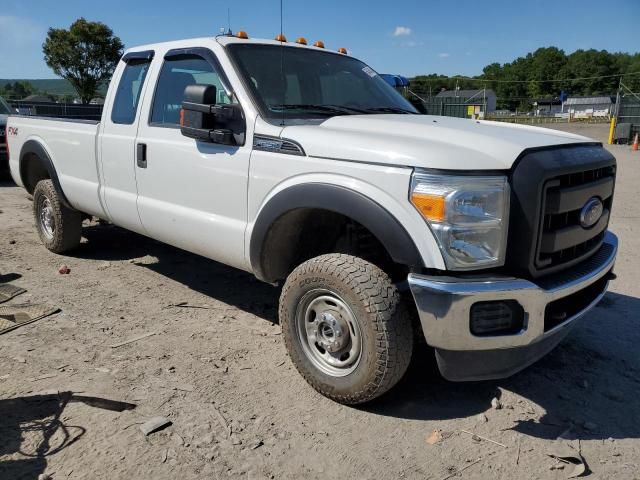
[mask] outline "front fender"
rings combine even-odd
[[[288,212],[303,208],[314,208],[326,210],[341,214],[359,223],[369,230],[381,243],[395,262],[417,268],[425,267],[425,263],[415,243],[401,222],[382,205],[364,194],[341,185],[322,183],[306,183],[290,186],[276,193],[261,208],[254,224],[250,239],[250,260],[253,271],[258,278],[270,282],[275,280],[266,269],[263,249],[271,226],[282,216]]]

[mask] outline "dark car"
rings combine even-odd
[[[0,97],[0,178],[8,177],[9,173],[8,156],[7,148],[6,129],[8,115],[13,111],[2,97]]]

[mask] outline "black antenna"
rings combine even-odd
[[[230,7],[228,7],[228,28],[226,34],[228,36],[232,36],[233,34],[230,25],[231,24],[230,19]]]
[[[285,83],[284,60],[284,55],[285,49],[283,43],[284,36],[283,29],[283,0],[280,0],[280,34],[279,38],[281,45],[281,79],[283,91],[282,94],[283,95],[282,102],[282,115],[281,126],[285,126],[285,111],[286,93],[285,89],[286,83]]]

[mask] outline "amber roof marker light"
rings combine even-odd
[[[324,42],[320,40],[317,40],[313,45],[318,48],[325,48]]]
[[[303,45],[307,45],[307,41],[304,37],[300,37],[296,39],[296,43]]]
[[[242,31],[238,31],[235,36],[240,39],[247,39],[249,38],[247,33],[246,32],[241,30]]]
[[[345,48],[342,47],[337,50],[339,54],[340,53],[346,55],[348,54],[348,52],[346,48]]]

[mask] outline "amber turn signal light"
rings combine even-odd
[[[445,197],[420,193],[413,193],[411,196],[411,201],[416,208],[418,209],[425,219],[438,222],[441,222],[445,220]]]

